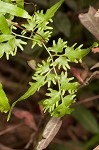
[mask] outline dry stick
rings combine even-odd
[[[73,104],[74,106],[77,105],[82,104],[87,102],[92,101],[99,98],[99,95],[94,96],[89,98],[87,98],[83,101],[75,102],[77,103]],[[93,73],[92,74],[85,82],[88,84],[91,79],[92,81],[93,77],[96,77],[94,76],[99,75],[99,71],[96,71]],[[85,85],[84,84],[84,86],[85,86]]]
[[[83,101],[75,102],[77,103],[73,104],[74,106],[77,105],[85,103],[91,101],[95,100],[99,98],[99,95],[98,95],[91,97],[87,98]]]
[[[99,71],[94,71],[96,72],[93,72],[89,78],[85,80],[87,81],[84,82],[89,83],[89,81],[93,80],[96,76],[97,78],[97,75],[99,75]],[[98,76],[98,77],[99,77],[99,76]]]
[[[0,136],[5,134],[13,130],[14,130],[19,127],[23,125],[23,122],[16,125],[12,126],[11,126],[4,130],[0,132]]]
[[[80,85],[79,88],[80,90],[83,86],[84,87],[89,84],[89,82],[96,78],[99,78],[99,71],[97,71],[93,72],[90,76],[91,77],[89,77],[84,81],[83,85]]]
[[[34,138],[36,132],[35,132],[31,134],[29,141],[24,148],[24,149],[28,149],[33,142]]]

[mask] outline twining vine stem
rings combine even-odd
[[[57,78],[58,83],[59,91],[61,91],[60,86],[60,81],[59,81],[57,72],[54,66],[54,64],[53,67],[55,74]],[[52,61],[52,63],[54,63],[53,57],[49,51],[44,43],[43,44],[43,45],[50,56]],[[61,95],[61,100],[63,100],[62,93]],[[57,104],[56,103],[56,105],[57,105]]]

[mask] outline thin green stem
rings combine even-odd
[[[23,38],[30,40],[34,41],[33,40],[32,38],[21,35],[17,34],[13,32],[12,33],[13,35]]]
[[[52,61],[52,64],[54,62],[53,58],[51,54],[48,50],[45,44],[43,42],[43,45],[47,51],[50,56],[50,57]],[[57,77],[58,77],[58,75],[54,66],[53,67],[54,71]]]
[[[12,24],[14,26],[23,30],[23,31],[30,32],[31,33],[31,37],[32,37],[34,33],[35,34],[39,35],[42,39],[43,42],[46,43],[44,38],[38,33],[31,30],[28,30],[19,25],[17,24],[19,23],[13,22],[12,21],[7,19],[8,23]],[[25,38],[25,36],[22,37]],[[35,29],[34,28],[34,30],[35,30]],[[12,33],[13,33],[13,32],[12,31]],[[20,36],[21,36],[21,35],[20,34]],[[31,39],[30,38],[30,40],[31,40]],[[33,39],[32,38],[32,40],[33,40]]]
[[[53,69],[57,78],[58,83],[59,91],[61,91],[60,85],[60,81],[59,81],[57,72],[53,64]],[[45,44],[43,42],[43,45],[48,53],[52,61],[52,63],[54,63],[53,56],[51,54],[48,50]],[[61,101],[63,98],[61,93],[61,95]]]

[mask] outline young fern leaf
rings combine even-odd
[[[51,116],[58,117],[62,117],[67,114],[72,114],[70,113],[74,110],[71,108],[67,107],[63,104],[61,104],[57,106],[51,114]]]
[[[64,42],[63,39],[59,38],[57,44],[56,43],[54,39],[53,44],[53,46],[48,48],[48,50],[55,53],[55,54],[60,53],[64,52],[62,51],[64,50],[62,49],[67,47],[67,42]]]
[[[70,67],[68,63],[68,59],[66,58],[67,57],[61,56],[57,58],[53,64],[55,67],[57,64],[58,68],[58,69],[63,68],[65,70],[70,69]]]
[[[48,85],[48,89],[50,87],[53,82],[54,86],[56,83],[56,75],[53,73],[49,73],[46,78],[46,82]]]
[[[14,4],[9,0],[10,1],[0,1],[0,30],[2,34],[0,36],[1,36],[0,47],[0,57],[2,57],[5,52],[6,54],[7,59],[9,59],[9,55],[13,55],[12,56],[16,55],[17,49],[18,46],[22,51],[23,49],[22,44],[27,44],[27,43],[20,39],[16,39],[16,35],[17,36],[25,38],[29,38],[22,35],[18,35],[15,33],[11,31],[16,28],[17,30],[17,24],[16,24],[10,21],[14,19],[14,16],[25,18],[28,20],[28,23],[23,25],[25,28],[22,33],[23,34],[24,34],[29,31],[31,32],[31,36],[29,39],[33,41],[32,48],[37,44],[38,45],[41,47],[42,47],[42,43],[48,42],[48,41],[50,37],[52,32],[48,31],[53,28],[48,26],[49,22],[52,21],[51,19],[57,10],[60,6],[62,4],[63,0],[61,0],[56,4],[46,11],[45,15],[43,12],[44,11],[38,11],[34,13],[32,17],[28,14],[28,12],[21,8],[25,8],[23,6],[23,0],[20,7],[18,7],[19,5],[20,0],[16,1],[16,5]],[[6,18],[5,19],[6,14],[9,14],[10,17]],[[6,34],[9,35],[9,39],[6,35]],[[11,37],[12,35],[13,33],[13,37]],[[7,43],[2,43],[5,42]]]
[[[42,104],[43,104],[44,108],[44,110],[50,112],[48,113],[52,113],[56,107],[56,105],[60,100],[60,98],[61,92],[54,90],[50,88],[51,89],[47,89],[51,92],[50,93],[46,93],[46,95],[50,97],[50,98],[44,100]]]
[[[53,41],[53,46],[47,49],[48,50],[52,59],[52,62],[50,66],[51,68],[52,66],[53,70],[57,70],[55,69],[57,66],[59,70],[61,67],[62,71],[61,70],[60,74],[57,74],[57,71],[55,71],[55,75],[56,75],[54,78],[56,84],[57,82],[59,90],[58,91],[54,90],[50,87],[51,85],[50,83],[49,85],[49,89],[50,93],[45,94],[50,97],[45,99],[41,101],[40,104],[44,106],[44,111],[48,111],[51,115],[57,117],[61,117],[65,115],[65,114],[69,114],[73,111],[72,110],[70,107],[71,103],[73,103],[75,100],[75,94],[77,91],[79,85],[78,82],[74,82],[73,79],[75,78],[69,78],[67,77],[68,73],[68,69],[70,69],[69,62],[72,62],[71,59],[70,55],[64,50],[68,48],[67,43],[68,42],[64,42],[61,38],[59,38],[57,43],[57,45],[55,41]],[[74,50],[73,48],[74,53],[80,53],[77,56],[73,57],[75,62],[81,61],[81,60],[89,51],[89,49],[88,49],[83,52],[83,50],[81,50],[81,46],[80,46]],[[71,51],[74,46],[70,47]],[[52,52],[56,54],[52,54],[50,52]],[[48,82],[48,80],[45,81]],[[54,58],[54,62],[53,60]],[[67,97],[66,95],[67,93]]]
[[[77,63],[82,60],[83,57],[89,53],[90,49],[81,49],[82,45],[74,49],[75,45],[71,46],[72,47],[67,46],[67,41],[63,41],[63,39],[59,38],[57,42],[53,41],[53,43],[52,47],[48,47],[44,44],[48,42],[52,32],[50,30],[53,28],[48,25],[51,21],[52,23],[52,18],[59,7],[60,7],[64,0],[61,0],[56,4],[46,11],[45,15],[43,11],[43,10],[35,12],[34,12],[33,16],[30,16],[27,11],[24,10],[24,1],[17,0],[15,5],[12,4],[11,0],[6,1],[8,2],[2,1],[0,0],[0,56],[1,58],[5,52],[6,54],[7,59],[9,59],[9,55],[13,55],[12,56],[16,55],[17,50],[18,46],[21,50],[23,50],[23,46],[21,45],[28,44],[22,40],[24,38],[28,39],[32,41],[32,49],[36,44],[40,46],[40,47],[44,46],[47,51],[49,55],[48,59],[45,61],[43,60],[41,64],[38,64],[35,73],[32,77],[33,81],[30,85],[29,89],[16,101],[13,103],[9,112],[7,121],[8,120],[9,120],[13,107],[15,106],[17,102],[27,99],[28,97],[32,95],[43,86],[47,83],[47,89],[49,92],[45,94],[47,98],[43,100],[39,103],[44,106],[44,111],[48,111],[51,115],[51,116],[60,117],[64,116],[65,114],[69,114],[72,112],[72,108],[70,108],[71,104],[75,102],[75,98],[77,90],[79,85],[78,82],[73,81],[74,78],[69,78],[68,75],[68,69],[70,69],[70,64],[68,63],[73,62]],[[12,22],[14,16],[25,18],[26,18],[27,22],[27,23],[20,26],[19,27],[23,30],[20,35],[17,34],[12,31],[17,28],[19,24]],[[2,98],[0,101],[1,111],[7,111],[9,110],[9,106],[7,98],[5,96],[5,94],[2,89],[2,85],[0,84],[1,95],[5,98],[5,103],[3,103]],[[30,37],[26,37],[24,33],[31,32]],[[56,85],[58,87],[57,90],[53,89],[53,85]],[[8,18],[5,18],[6,14],[10,14]],[[22,39],[17,38],[19,37],[23,38]]]
[[[70,61],[70,62],[74,62],[77,63],[77,62],[82,60],[83,57],[87,55],[90,51],[90,49],[89,48],[85,49],[81,49],[81,47],[84,45],[81,45],[75,49],[74,50],[74,46],[77,44],[73,45],[72,47],[67,47],[65,50],[65,54],[68,58]]]
[[[0,37],[0,43],[8,41],[14,38],[14,36],[13,35],[5,34],[1,34]]]
[[[9,59],[9,55],[13,55],[12,56],[16,55],[17,50],[18,46],[22,51],[23,49],[22,44],[28,44],[20,39],[15,39],[14,36],[9,36],[10,39],[5,43],[0,43],[0,57],[2,57],[5,51],[7,60]],[[6,35],[6,37],[7,37],[7,36]],[[2,37],[1,36],[1,38],[2,38]]]
[[[52,116],[57,117],[62,117],[67,114],[71,114],[71,113],[73,110],[73,108],[70,108],[71,104],[75,102],[76,99],[75,98],[76,95],[74,94],[70,94],[66,96],[65,96],[62,101],[62,103],[57,106],[51,114]]]
[[[42,21],[44,20],[45,14],[44,15],[42,10],[40,11],[35,12],[31,19],[28,19],[28,23],[26,24],[21,25],[27,29],[23,32],[22,33],[24,34],[28,31],[30,31],[34,33],[32,37],[33,44],[32,45],[32,49],[36,44],[39,45],[41,48],[42,46],[42,42],[48,42],[48,41],[50,37],[52,32],[51,32],[47,30],[51,30],[52,28],[48,26],[47,26],[49,22],[43,22],[44,24],[45,25],[41,26]],[[37,26],[40,25],[40,27]],[[34,31],[37,30],[36,32]]]
[[[9,23],[8,23],[9,21],[5,18],[6,14],[5,16],[6,13],[12,15],[24,18],[30,18],[29,14],[23,9],[20,8],[15,5],[9,3],[11,2],[9,0],[8,3],[0,1],[0,32],[3,34],[0,34],[0,58],[2,57],[5,52],[6,54],[6,58],[9,59],[9,55],[13,55],[12,56],[16,55],[17,49],[18,46],[22,51],[23,49],[22,44],[28,44],[20,39],[16,39],[15,35],[12,35],[12,32],[11,34],[13,26]]]
[[[48,72],[50,71],[50,61],[47,59],[46,63],[43,59],[42,64],[38,64],[38,66],[36,70],[36,71],[35,75],[36,73],[38,77],[38,74],[43,75]]]
[[[44,24],[49,21],[50,21],[50,20],[54,15],[55,13],[64,1],[65,0],[61,0],[49,9],[47,10],[44,16],[44,18],[43,18],[41,23],[37,25],[37,28],[42,27],[43,29]]]
[[[46,96],[50,97],[46,99],[41,101],[42,102],[38,103],[44,106],[44,111],[48,111],[52,116],[57,117],[61,117],[65,115],[66,114],[71,114],[69,113],[73,110],[70,108],[69,108],[72,102],[73,103],[75,100],[75,95],[76,97],[75,93],[77,92],[78,86],[79,85],[78,82],[71,82],[73,83],[69,82],[74,79],[72,78],[67,78],[67,76],[63,74],[63,71],[60,76],[60,81],[59,79],[60,85],[59,91],[54,90],[50,88],[48,89],[50,92],[51,93],[47,93]],[[68,94],[66,97],[65,95],[67,91],[68,93]],[[63,106],[63,110],[62,108]]]
[[[3,55],[5,51],[6,52],[7,49],[9,49],[9,44],[7,43],[3,43],[1,42],[6,42],[14,38],[14,36],[12,35],[1,34],[0,37],[0,59]],[[7,58],[9,58],[9,55],[8,57],[6,53]],[[10,46],[10,49],[12,52],[11,48]]]
[[[32,18],[28,20],[28,24],[23,25],[27,30],[32,32],[34,33],[36,29],[36,31],[35,35],[33,35],[32,41],[33,39],[32,49],[36,44],[39,45],[41,47],[42,47],[42,43],[48,42],[52,32],[51,32],[47,30],[51,30],[53,28],[48,26],[49,22],[52,22],[52,19],[51,19],[54,15],[58,8],[60,7],[64,0],[60,0],[60,1],[49,9],[48,9],[44,15],[43,10],[35,12],[32,17]],[[27,33],[25,32],[27,31],[23,32],[23,34]]]
[[[72,94],[76,92],[77,92],[78,86],[79,85],[78,82],[69,82],[71,81],[75,78],[71,77],[73,78],[67,78],[67,74],[62,72],[60,78],[60,89],[65,92],[68,91],[68,93]]]
[[[63,48],[68,48],[67,43],[68,42],[63,42],[62,38],[61,40],[60,38],[57,43],[53,42],[53,46],[49,48],[48,49],[49,52],[52,52],[56,53],[52,55],[51,53],[50,54],[50,55],[46,61],[43,60],[42,63],[37,65],[36,71],[32,78],[37,82],[30,83],[30,87],[27,92],[16,101],[13,104],[9,113],[8,118],[9,119],[12,110],[16,103],[19,101],[27,99],[28,97],[32,95],[43,86],[44,86],[47,82],[48,86],[49,93],[46,93],[47,98],[46,99],[41,101],[39,104],[43,105],[44,109],[44,111],[48,111],[51,115],[51,116],[60,117],[64,116],[65,114],[69,114],[71,113],[73,109],[69,107],[71,106],[71,104],[75,102],[75,98],[77,90],[79,85],[78,82],[74,82],[73,79],[75,78],[69,78],[67,77],[68,73],[68,69],[70,69],[69,63],[70,61],[70,57],[66,55],[66,51],[62,51],[65,49]],[[82,54],[81,48],[79,51],[81,52],[81,55],[77,55],[74,60],[77,59],[78,61],[82,59],[88,52],[89,51],[87,51]],[[51,88],[52,84],[57,84],[59,89],[57,90],[55,90]],[[61,70],[60,74],[57,74],[56,67],[61,67],[62,71]],[[62,62],[60,61],[60,62],[56,60],[61,60],[62,60]],[[76,50],[77,50],[76,48],[75,52],[76,54]],[[72,45],[71,50],[73,47]],[[64,63],[69,62],[66,64]],[[61,45],[59,44],[60,42],[61,44]],[[53,59],[53,57],[54,58],[54,62]],[[63,58],[64,58],[63,61],[62,58]],[[55,56],[55,59],[54,57]]]
[[[50,37],[51,37],[51,33],[53,32],[45,31],[43,29],[39,28],[36,33],[33,37],[33,41],[32,48],[37,44],[38,46],[42,47],[42,43],[44,42],[48,42]]]

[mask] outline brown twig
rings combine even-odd
[[[18,128],[23,125],[23,121],[22,123],[20,123],[16,125],[11,126],[0,132],[0,136],[12,131],[12,130],[16,130],[14,129]]]
[[[85,100],[77,102],[74,104],[73,103],[74,106],[85,103],[95,100],[99,98],[99,95],[95,95],[97,96],[90,97],[85,99]]]

